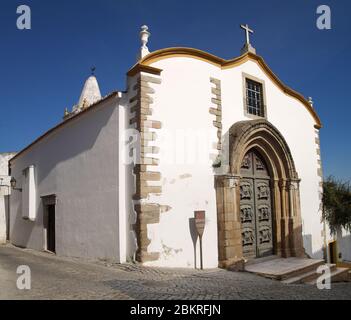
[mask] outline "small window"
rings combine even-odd
[[[263,91],[263,87],[261,83],[254,81],[250,79],[246,79],[246,101],[247,113],[250,114],[261,117],[264,117],[264,110]]]

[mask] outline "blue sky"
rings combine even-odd
[[[138,33],[142,24],[147,24],[152,34],[149,45],[150,50],[176,46],[184,46],[198,48],[227,59],[238,56],[244,40],[244,33],[239,27],[239,23],[248,23],[255,31],[252,42],[256,49],[282,81],[305,96],[312,96],[324,127],[321,132],[322,157],[325,175],[334,175],[339,178],[351,179],[350,121],[351,115],[350,91],[351,15],[351,2],[346,0],[330,1],[300,0],[290,1],[266,0],[236,1],[218,0],[214,1],[200,0],[73,0],[0,0],[0,63],[2,75],[0,79],[1,96],[0,111],[0,152],[15,151],[22,149],[34,139],[60,121],[65,107],[71,108],[78,100],[83,83],[89,74],[91,65],[98,67],[96,73],[103,96],[116,89],[125,90],[125,73],[135,62],[137,51],[140,46]],[[16,8],[22,4],[29,5],[32,10],[32,30],[20,31],[16,28]],[[332,29],[321,31],[316,26],[316,8],[323,3],[329,5],[332,13]]]

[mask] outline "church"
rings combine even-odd
[[[136,261],[148,266],[179,267],[198,268],[200,259],[204,268],[227,268],[255,258],[269,256],[323,258],[329,237],[321,212],[322,174],[319,132],[322,126],[311,98],[307,99],[281,81],[251,44],[250,35],[254,32],[246,25],[242,25],[246,38],[240,56],[227,60],[197,49],[178,47],[162,49],[150,52],[148,48],[150,33],[147,26],[143,26],[140,34],[141,46],[137,63],[126,72],[126,91],[116,91],[102,97],[97,79],[93,73],[86,81],[78,103],[70,110],[65,110],[63,120],[13,157],[10,161],[11,182],[10,241],[15,245],[53,253],[63,256],[113,260],[120,263]],[[201,245],[196,232],[196,212],[202,212],[204,227]]]

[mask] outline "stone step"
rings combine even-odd
[[[308,272],[306,272],[296,276],[290,277],[282,281],[282,283],[287,284],[296,284],[309,282],[317,279],[321,274],[318,274],[316,271],[318,270],[312,270]],[[329,266],[330,270],[333,271],[336,269],[336,264],[327,264],[325,265]]]
[[[279,280],[284,280],[290,278],[299,276],[299,275],[317,270],[318,266],[324,264],[324,260],[311,259],[301,258],[295,258],[280,258],[266,261],[259,263],[249,265],[245,265],[245,270],[252,273],[269,278]]]
[[[322,275],[321,273],[317,273],[317,270],[315,270],[314,274],[313,274],[309,276],[304,277],[303,281],[301,282],[306,283],[307,283],[315,281],[318,277]],[[326,264],[324,265],[329,267],[331,272],[334,272],[337,268],[336,264]]]
[[[317,268],[325,263],[324,260],[316,260],[310,259],[311,261],[310,263],[305,265],[298,268],[293,269],[282,274],[276,279],[281,280],[285,280],[289,278],[294,277],[305,274],[305,273],[316,272]]]
[[[258,264],[264,262],[271,261],[277,259],[281,258],[280,257],[275,255],[270,255],[272,256],[269,256],[258,258],[253,259],[246,261],[245,265],[248,266]]]
[[[332,283],[339,282],[344,282],[349,281],[349,269],[347,268],[342,268],[338,267],[331,271],[330,277]],[[310,281],[306,282],[303,282],[312,285],[316,285],[316,282],[319,275],[320,277],[320,273],[316,278]]]

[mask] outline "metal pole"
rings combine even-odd
[[[200,267],[202,271],[203,269],[203,257],[202,242],[202,236],[199,237],[200,241]]]

